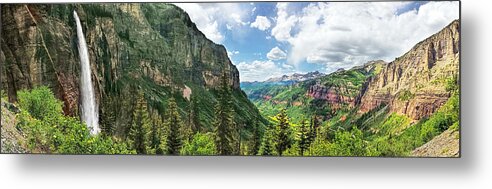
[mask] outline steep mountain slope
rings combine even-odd
[[[148,102],[153,109],[163,113],[168,98],[175,97],[183,117],[187,116],[190,98],[197,98],[199,103],[200,119],[204,130],[210,130],[216,96],[216,89],[220,84],[220,78],[224,72],[228,75],[229,85],[233,92],[237,123],[245,125],[247,121],[260,116],[258,111],[239,88],[239,72],[229,59],[224,46],[215,44],[204,36],[184,11],[173,5],[144,3],[142,4],[94,4],[32,5],[2,5],[2,43],[0,57],[4,67],[2,83],[6,90],[10,101],[16,101],[16,91],[23,89],[28,89],[43,85],[49,86],[64,103],[65,113],[74,116],[78,114],[79,91],[79,62],[77,53],[75,23],[72,13],[75,9],[80,17],[88,45],[95,89],[101,117],[100,124],[114,127],[117,134],[123,135],[127,128],[122,128],[130,124],[137,91],[143,91]]]
[[[379,74],[372,78],[361,100],[361,105],[360,112],[365,113],[382,104],[388,104],[391,112],[395,112],[406,115],[415,120],[417,120],[430,115],[446,102],[451,93],[446,87],[450,82],[457,82],[459,71],[459,34],[460,28],[459,21],[456,20],[442,30],[414,46],[411,50],[401,57],[386,65]]]
[[[413,151],[411,155],[419,157],[458,157],[460,153],[459,149],[459,140],[460,136],[458,130],[448,129],[425,144],[418,148]]]

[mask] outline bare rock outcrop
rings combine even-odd
[[[414,150],[411,154],[412,156],[423,157],[459,157],[460,153],[459,140],[460,135],[458,130],[448,129],[425,144],[420,147]]]

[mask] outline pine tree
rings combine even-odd
[[[309,147],[310,143],[310,139],[309,134],[310,134],[306,124],[306,120],[302,120],[302,122],[301,122],[298,135],[299,135],[299,151],[301,156],[303,156],[306,149],[307,150]]]
[[[233,155],[240,155],[241,153],[241,129],[242,127],[235,122],[234,123],[232,130],[231,128],[232,134],[232,139]]]
[[[164,154],[164,151],[161,144],[162,139],[165,131],[161,116],[158,113],[154,113],[152,117],[152,126],[150,136],[149,138],[150,142],[150,147],[155,154]]]
[[[221,88],[218,97],[218,101],[215,107],[215,118],[214,122],[215,130],[215,141],[218,155],[230,155],[234,153],[234,147],[235,142],[234,131],[235,127],[234,120],[232,105],[232,96],[231,91],[229,87],[228,75],[224,72],[222,77]]]
[[[167,154],[174,155],[179,155],[180,149],[182,145],[182,141],[183,137],[181,132],[182,132],[181,128],[182,130],[183,125],[181,121],[180,115],[178,111],[176,102],[174,98],[170,98],[168,102],[167,112],[166,117],[165,126],[167,130],[166,141],[166,150]]]
[[[188,103],[188,114],[186,119],[186,123],[184,125],[181,129],[181,131],[183,138],[183,144],[192,140],[193,138],[194,128],[192,119],[193,117],[192,101],[191,100],[192,96],[190,93],[190,97]]]
[[[250,140],[249,150],[248,154],[252,155],[256,155],[258,152],[261,145],[261,141],[259,127],[258,122],[256,119],[253,123],[252,127],[253,127],[252,137]]]
[[[114,104],[114,100],[113,99],[117,97],[107,96],[106,95],[105,101],[105,105],[102,106],[100,110],[100,117],[101,123],[100,125],[101,129],[101,133],[106,136],[112,136],[115,130],[114,125],[116,121],[116,112],[114,108],[113,109]]]
[[[146,154],[148,146],[149,146],[148,142],[148,138],[150,130],[150,125],[151,125],[148,112],[147,105],[143,92],[139,92],[135,109],[133,113],[133,117],[128,139],[133,149],[135,149],[138,154]]]
[[[190,98],[190,123],[193,133],[201,132],[200,131],[202,126],[200,121],[199,100],[196,96],[195,94],[192,94]]]
[[[263,135],[261,146],[258,152],[258,155],[267,156],[275,155],[274,143],[273,134],[273,130],[271,129],[267,129],[265,132],[264,137]]]
[[[282,155],[283,151],[290,147],[292,141],[291,140],[290,135],[291,133],[290,128],[290,124],[285,109],[282,109],[280,113],[279,114],[275,116],[275,120],[277,120],[276,130],[275,137],[277,154],[280,156]]]
[[[182,136],[182,141],[184,142],[191,141],[193,138],[194,132],[193,134],[192,126],[190,124],[186,124],[181,127],[180,132]]]
[[[309,143],[310,143],[314,142],[317,136],[318,126],[319,126],[318,122],[316,118],[316,115],[313,115],[311,119],[309,131]]]

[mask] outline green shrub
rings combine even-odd
[[[216,148],[213,137],[212,137],[211,133],[204,134],[200,133],[196,133],[191,141],[185,143],[180,153],[182,155],[215,155],[216,153]]]
[[[298,143],[293,144],[290,148],[289,148],[282,153],[283,156],[299,156],[302,155],[298,152],[300,152],[300,149]]]
[[[62,112],[62,102],[56,99],[50,89],[44,86],[37,88],[30,91],[22,90],[18,92],[18,101],[20,108],[28,111],[30,115],[37,119],[43,120],[46,117],[55,117],[59,116]]]
[[[310,146],[305,154],[307,156],[333,156],[333,154],[331,150],[331,144],[326,140],[321,139],[321,137],[317,137],[316,139]]]
[[[6,100],[7,99],[7,95],[5,91],[2,89],[0,91],[0,95],[2,100]]]
[[[457,90],[459,88],[458,83],[458,77],[456,76],[452,76],[454,77],[449,78],[446,80],[446,84],[445,89],[449,92]]]
[[[44,152],[49,153],[76,154],[134,154],[136,151],[129,150],[124,142],[115,142],[110,137],[105,138],[99,135],[91,136],[86,126],[77,119],[72,117],[64,116],[61,110],[61,102],[56,99],[48,88],[44,87],[40,87],[29,91],[23,91],[19,92],[19,103],[22,111],[17,116],[19,121],[17,127],[26,136],[28,149],[36,153]]]
[[[331,146],[333,153],[333,155],[338,156],[366,156],[367,145],[363,138],[363,132],[358,129],[354,127],[351,131],[337,131],[335,134],[335,139]]]

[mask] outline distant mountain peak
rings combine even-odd
[[[318,71],[312,71],[314,72],[309,72],[305,74],[300,73],[296,73],[289,75],[282,75],[284,76],[270,78],[264,82],[282,82],[291,81],[296,82],[303,81],[311,79],[314,79],[323,76],[327,75]]]

